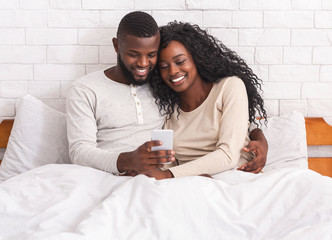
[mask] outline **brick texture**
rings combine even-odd
[[[116,34],[118,23],[125,14],[134,10],[141,10],[153,15],[158,24],[162,25],[174,20],[191,22],[199,25],[240,55],[263,82],[264,97],[269,116],[282,115],[294,110],[300,111],[306,116],[322,116],[328,114],[332,116],[332,44],[332,0],[221,0],[170,0],[165,2],[150,0],[47,0],[0,0],[0,117],[15,117],[15,100],[28,93],[43,100],[58,109],[64,109],[66,93],[71,81],[85,74],[100,69],[104,69],[116,63],[116,57],[111,40]]]

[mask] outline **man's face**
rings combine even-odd
[[[159,46],[160,40],[160,36],[158,33],[157,35],[149,38],[139,38],[132,35],[126,35],[122,37],[116,41],[115,48],[117,52],[118,58],[118,64],[122,71],[128,82],[137,85],[142,85],[148,82],[154,68],[157,62],[157,54]]]

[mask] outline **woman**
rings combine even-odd
[[[251,158],[240,150],[249,142],[248,131],[249,124],[255,121],[256,114],[266,119],[266,112],[264,108],[263,101],[258,91],[261,87],[259,79],[239,56],[196,25],[192,25],[188,23],[179,23],[175,21],[160,28],[161,38],[159,61],[159,68],[156,68],[157,74],[151,81],[151,86],[160,110],[168,115],[164,128],[174,129],[174,146],[175,156],[179,165],[163,171],[158,169],[147,172],[144,174],[158,179],[205,174],[214,174],[231,169]]]

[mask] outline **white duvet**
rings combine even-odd
[[[37,168],[12,178],[0,184],[0,239],[71,239],[195,239],[268,239],[321,239],[332,239],[332,178],[324,177],[310,170],[291,168],[275,170],[261,174],[253,174],[233,170],[216,175],[214,179],[203,177],[188,177],[158,181],[142,175],[133,178],[117,176],[90,168],[73,165],[52,164]]]

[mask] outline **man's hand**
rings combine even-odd
[[[255,154],[255,158],[251,161],[245,164],[238,168],[238,170],[246,171],[247,172],[258,173],[262,170],[266,163],[267,154],[268,148],[268,144],[264,135],[260,129],[255,129],[250,133],[250,137],[252,141],[250,141],[248,145],[242,149],[243,151],[248,152],[252,152]]]
[[[164,170],[164,171],[160,169],[153,169],[142,173],[143,174],[149,177],[152,177],[156,179],[157,180],[165,179],[168,178],[172,178],[174,177],[171,171],[169,170]]]
[[[138,147],[135,151],[129,152],[121,153],[118,158],[117,165],[119,172],[133,171],[139,174],[148,170],[157,169],[161,168],[165,163],[175,161],[174,155],[174,151],[172,150],[151,151],[151,147],[163,145],[160,141],[148,141]]]

